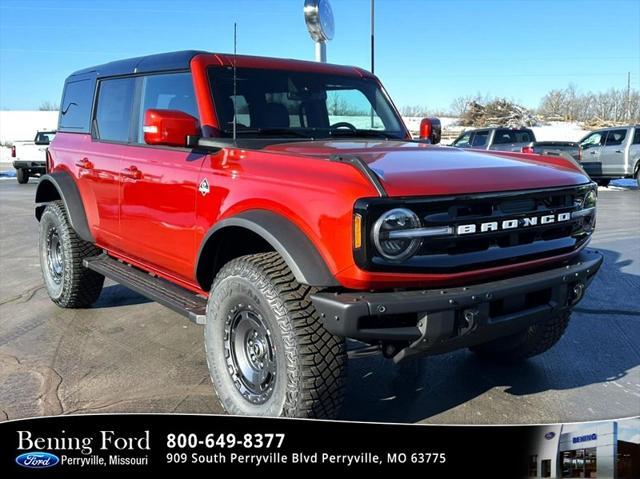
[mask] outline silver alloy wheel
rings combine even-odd
[[[50,278],[57,284],[60,284],[62,280],[64,271],[64,254],[62,248],[62,244],[57,230],[55,227],[51,227],[47,233],[46,246],[46,259]]]
[[[245,399],[254,404],[263,404],[271,397],[276,377],[276,363],[275,350],[269,330],[261,314],[250,305],[240,304],[230,310],[226,318],[224,340],[225,356],[229,372],[236,388]]]

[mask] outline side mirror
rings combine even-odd
[[[36,145],[50,145],[50,141],[48,137],[46,136],[45,136],[33,142]]]
[[[424,118],[421,120],[419,134],[420,139],[426,139],[430,140],[431,144],[438,144],[441,140],[441,121],[437,118]]]
[[[152,145],[163,145],[181,147],[187,146],[187,136],[199,136],[199,123],[197,119],[190,115],[184,112],[176,110],[156,109],[149,109],[145,111],[143,129],[145,143]]]

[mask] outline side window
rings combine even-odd
[[[601,146],[603,138],[605,132],[594,132],[586,137],[580,142],[580,146],[584,149],[592,148],[597,146]]]
[[[470,143],[472,132],[465,132],[462,136],[455,140],[452,146],[464,148],[467,148],[471,146]]]
[[[512,131],[505,129],[496,130],[493,141],[493,144],[506,144],[515,143],[515,136]]]
[[[473,137],[471,145],[474,148],[481,148],[486,146],[487,144],[488,139],[489,135],[489,131],[477,131]]]
[[[640,127],[636,127],[635,129],[635,133],[633,139],[633,144],[640,144]]]
[[[119,78],[121,79],[104,80],[100,81],[97,105],[96,117],[97,136],[102,140],[125,142],[129,142],[130,138],[131,117],[132,115],[135,78]]]
[[[190,73],[173,73],[171,74],[165,74],[151,75],[142,77],[140,111],[137,130],[136,142],[140,143],[144,143],[144,138],[142,130],[144,118],[144,112],[148,109],[165,109],[182,111],[198,119],[199,117],[193,85],[192,77]]]
[[[71,132],[86,133],[90,133],[90,120],[94,91],[94,80],[90,79],[82,79],[84,80],[70,81],[66,83],[61,107],[58,130]]]
[[[625,129],[621,129],[617,130],[609,130],[607,136],[605,143],[605,146],[614,146],[621,145],[626,138],[627,130]]]
[[[513,132],[515,133],[516,143],[529,143],[533,141],[534,141],[532,132],[528,130],[520,130]]]

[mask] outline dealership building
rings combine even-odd
[[[619,438],[619,422],[615,421],[582,424],[578,428],[560,425],[543,426],[536,428],[533,446],[528,458],[528,477],[535,478],[608,478],[623,479],[640,478],[640,444]]]

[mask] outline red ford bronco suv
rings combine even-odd
[[[45,286],[53,302],[64,308],[87,307],[97,300],[106,276],[204,325],[204,346],[214,388],[225,411],[235,414],[334,418],[343,399],[348,338],[363,351],[377,350],[395,361],[464,348],[503,361],[516,361],[544,352],[560,340],[572,310],[601,265],[602,255],[585,249],[595,226],[596,188],[579,166],[564,158],[506,152],[479,152],[439,146],[438,120],[423,119],[420,140],[413,140],[377,77],[359,68],[300,61],[186,51],[119,61],[78,71],[66,79],[57,136],[49,147],[46,172],[36,192],[36,216],[40,223],[40,256]]]

